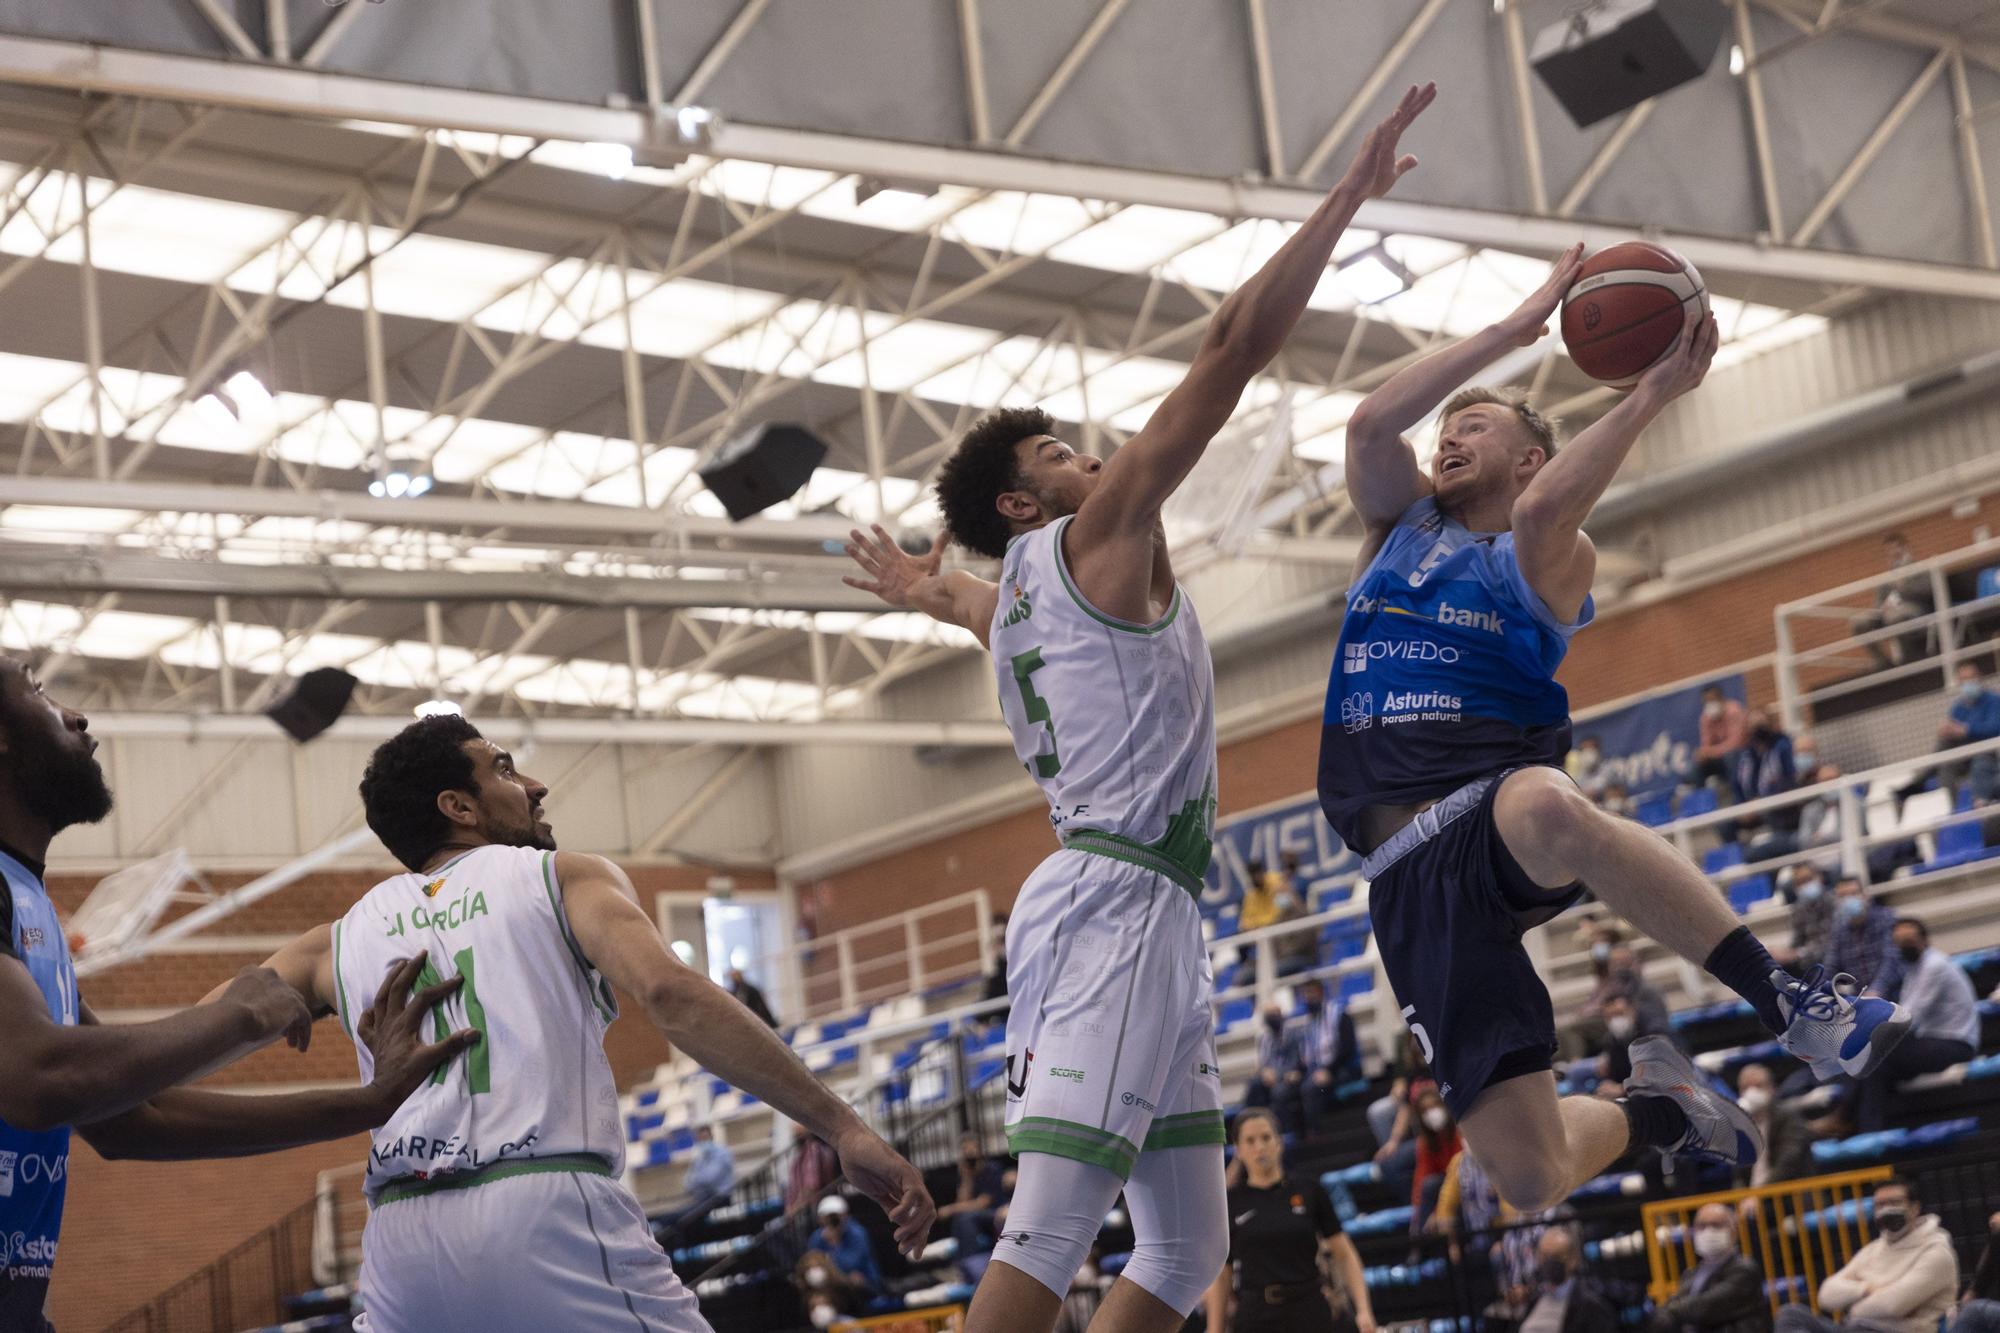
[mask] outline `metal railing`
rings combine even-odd
[[[110,1324],[105,1333],[213,1333],[272,1324],[282,1317],[284,1300],[314,1287],[311,1258],[316,1203],[309,1201],[201,1270]]]
[[[1872,1235],[1872,1216],[1864,1204],[1878,1183],[1893,1176],[1890,1166],[1877,1167],[1768,1185],[1657,1201],[1642,1206],[1642,1222],[1651,1270],[1650,1296],[1663,1303],[1678,1287],[1682,1274],[1699,1262],[1693,1248],[1694,1217],[1704,1205],[1727,1204],[1736,1220],[1740,1249],[1767,1274],[1766,1292],[1774,1317],[1780,1305],[1804,1301],[1817,1314],[1820,1282],[1847,1264]]]
[[[857,1011],[866,1006],[984,975],[993,965],[992,912],[989,893],[983,887],[919,907],[823,935],[749,961],[744,970],[756,975],[787,978],[786,993],[795,998],[796,1010],[786,1017],[803,1022]]]
[[[1959,662],[1978,650],[1971,631],[1985,630],[1987,637],[2000,628],[2000,593],[1953,598],[1952,577],[2000,565],[2000,538],[1995,538],[1781,604],[1774,609],[1779,706],[1787,730],[1796,730],[1811,718],[1814,704],[1901,680],[1930,675],[1949,682]],[[1891,619],[1877,605],[1877,593],[1919,581],[1928,593],[1932,610]],[[1877,622],[1873,628],[1861,627],[1870,618]]]

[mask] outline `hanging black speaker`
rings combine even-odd
[[[305,673],[284,696],[265,710],[265,714],[298,742],[309,741],[328,729],[342,714],[357,684],[357,678],[340,668],[322,667]]]
[[[1533,44],[1530,59],[1538,75],[1579,127],[1586,127],[1704,75],[1713,60],[1730,22],[1730,9],[1714,0],[1600,0],[1543,31]]]
[[[807,483],[828,452],[828,446],[805,427],[792,424],[760,424],[720,446],[696,471],[706,488],[722,502],[732,521],[741,521],[795,495]]]

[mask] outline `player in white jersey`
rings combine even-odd
[[[373,1332],[626,1329],[692,1333],[710,1328],[652,1236],[636,1199],[620,1180],[625,1144],[603,1034],[616,1014],[613,988],[634,999],[677,1048],[832,1144],[849,1181],[887,1208],[905,1253],[923,1245],[935,1212],[921,1177],[796,1059],[780,1038],[721,988],[672,958],[622,870],[602,857],[558,851],[540,807],[548,791],[460,716],[436,716],[414,723],[376,750],[360,788],[370,826],[409,871],[381,882],[339,920],[306,933],[269,961],[314,1007],[331,1006],[344,1022],[417,949],[429,960],[417,981],[456,980],[460,987],[437,1012],[439,1033],[458,1022],[482,1037],[434,1075],[373,1136],[365,1188],[372,1208],[363,1241],[361,1329]],[[369,1077],[370,1053],[360,1050],[361,1076]]]
[[[1158,1333],[1179,1328],[1219,1271],[1227,1255],[1221,1099],[1213,1048],[1210,975],[1195,902],[1209,858],[1216,794],[1212,667],[1193,611],[1174,578],[1160,510],[1292,331],[1354,212],[1416,164],[1398,153],[1398,139],[1435,95],[1431,86],[1410,89],[1327,199],[1251,279],[1217,308],[1185,379],[1108,463],[1081,455],[1051,434],[1055,421],[1039,409],[1001,409],[974,425],[941,470],[937,486],[947,532],[924,558],[905,554],[880,527],[848,547],[868,575],[851,584],[971,631],[988,647],[1017,755],[1047,796],[1062,845],[1024,884],[1008,924],[1008,1134],[1022,1164],[1006,1227],[968,1313],[967,1333],[1020,1333],[1051,1329],[1071,1280],[1122,1187],[1137,1244],[1091,1329]],[[940,568],[947,539],[1003,564],[998,584]]]

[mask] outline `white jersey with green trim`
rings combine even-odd
[[[1065,845],[1160,863],[1184,884],[1199,880],[1207,867],[1213,830],[1217,769],[1212,661],[1194,609],[1178,585],[1168,611],[1156,624],[1142,625],[1111,618],[1088,604],[1070,577],[1061,549],[1070,518],[1065,518],[1012,540],[1002,565],[998,603],[989,636],[998,692],[1016,753],[1050,802],[1052,822]]]
[[[338,1015],[350,1034],[391,968],[424,949],[429,957],[417,988],[459,975],[465,979],[459,990],[436,1008],[426,1034],[432,1041],[466,1026],[481,1030],[484,1039],[437,1071],[373,1134],[365,1188],[371,1200],[385,1185],[570,1153],[601,1156],[615,1176],[623,1167],[624,1141],[613,1074],[603,1048],[604,1033],[617,1012],[609,985],[584,959],[568,927],[551,851],[486,845],[424,874],[402,873],[375,886],[333,928]],[[371,1053],[357,1040],[361,1079],[373,1078]]]

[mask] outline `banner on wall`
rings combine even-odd
[[[1594,735],[1601,742],[1605,780],[1623,784],[1635,802],[1672,791],[1698,747],[1702,690],[1718,685],[1728,699],[1746,702],[1745,678],[1738,672],[1639,702],[1575,725],[1575,740]],[[1297,856],[1301,878],[1305,883],[1359,869],[1359,858],[1345,847],[1321,814],[1316,793],[1306,792],[1288,801],[1219,820],[1203,901],[1222,902],[1239,899],[1250,878],[1249,865],[1254,861],[1272,869],[1280,866],[1287,851]]]
[[[1746,686],[1742,673],[1717,678],[1636,703],[1573,726],[1574,743],[1592,735],[1600,741],[1603,757],[1598,771],[1605,781],[1622,784],[1636,803],[1670,793],[1688,767],[1698,746],[1703,689],[1718,686],[1726,697],[1741,703],[1746,701]]]
[[[1358,869],[1359,859],[1345,847],[1321,813],[1316,793],[1306,792],[1293,800],[1219,820],[1203,901],[1222,902],[1239,899],[1250,878],[1248,867],[1253,860],[1269,868],[1279,868],[1287,851],[1297,856],[1301,880],[1308,885],[1318,879]]]

